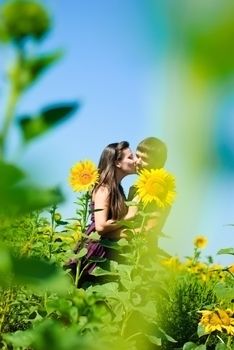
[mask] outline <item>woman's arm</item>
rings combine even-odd
[[[109,234],[110,233],[120,228],[121,224],[116,223],[116,221],[108,219],[109,209],[110,211],[109,202],[109,191],[106,187],[102,186],[97,189],[93,196],[94,205],[95,213],[94,211],[95,225],[96,231],[102,236],[113,238],[113,235]]]

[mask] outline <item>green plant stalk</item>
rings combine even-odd
[[[80,273],[80,269],[81,263],[80,258],[77,263],[76,271],[75,282],[75,286],[78,287],[79,280],[81,275],[83,271]]]
[[[138,242],[139,241],[135,242],[137,243],[134,248],[135,252],[134,267],[136,271],[138,268],[139,263],[140,259],[141,256],[139,247]],[[146,217],[144,215],[141,225],[140,230],[138,234],[139,235],[143,233],[144,226],[145,226]],[[138,239],[138,235],[136,238]]]
[[[194,264],[192,265],[197,265],[195,264],[199,261],[200,253],[199,249],[196,247],[194,249],[194,254],[192,263]]]
[[[132,311],[128,312],[128,314],[125,310],[126,316],[124,320],[123,320],[120,334],[122,338],[124,335],[124,333],[127,326],[127,323],[129,319],[132,314]]]
[[[209,334],[205,342],[205,345],[209,345],[208,344],[211,334]]]
[[[87,191],[84,198],[85,198],[85,200],[84,207],[82,215],[82,226],[81,228],[83,234],[86,230],[86,228],[88,217],[88,210],[89,198],[89,194]]]
[[[232,350],[231,341],[232,343],[232,337],[230,336],[228,336],[227,344],[227,348],[231,350]]]
[[[142,222],[140,230],[140,233],[142,233],[145,225],[146,217],[147,216],[144,216]]]
[[[6,143],[10,127],[13,120],[16,108],[17,103],[21,94],[19,90],[13,85],[11,89],[9,97],[6,108],[5,116],[3,121],[3,125],[1,133],[0,142],[0,159],[4,160],[5,151],[6,147]]]
[[[136,336],[141,335],[142,335],[142,332],[137,332],[133,334],[127,338],[126,337],[126,341],[129,341],[136,337]]]
[[[136,257],[134,267],[137,272],[139,264],[139,263],[141,255],[140,254],[139,248],[137,245],[136,250],[136,255],[135,253]]]
[[[55,212],[57,207],[58,206],[54,205],[51,210],[50,212],[51,214],[51,232],[49,238],[49,260],[51,259],[52,255],[52,247],[54,235],[55,227]]]

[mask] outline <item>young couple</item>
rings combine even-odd
[[[126,207],[126,198],[120,181],[127,175],[137,173],[144,168],[150,169],[163,168],[167,157],[167,151],[166,146],[160,139],[153,137],[149,137],[140,142],[137,147],[135,156],[130,148],[129,143],[125,141],[109,144],[102,152],[98,166],[100,178],[93,191],[92,196],[92,201],[94,208],[94,221],[96,231],[103,237],[111,239],[121,237],[121,225],[115,221],[126,219],[131,219],[136,215],[137,207]],[[130,189],[127,200],[134,201],[136,198],[136,192],[133,185]]]
[[[134,186],[130,187],[128,198],[125,197],[124,191],[121,182],[124,177],[128,175],[137,173],[142,169],[161,168],[164,166],[167,156],[167,149],[165,143],[154,137],[149,137],[139,143],[136,150],[136,154],[133,153],[127,141],[123,141],[118,143],[113,143],[106,146],[101,155],[98,166],[99,172],[99,179],[92,192],[91,210],[92,214],[91,219],[91,223],[86,232],[88,236],[92,232],[97,231],[101,237],[100,241],[89,240],[87,246],[87,255],[82,259],[81,266],[81,270],[83,269],[82,277],[80,281],[80,285],[84,282],[92,282],[93,278],[90,274],[97,265],[92,260],[103,258],[112,259],[112,252],[102,244],[104,239],[117,240],[122,237],[126,237],[124,232],[124,228],[118,220],[125,220],[134,218],[137,214],[138,206],[127,206],[125,201],[137,201],[136,191]],[[160,232],[167,215],[161,215],[154,220],[150,228]],[[80,250],[78,245],[75,252]],[[155,235],[155,246],[156,244],[156,233]]]

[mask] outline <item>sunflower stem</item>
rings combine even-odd
[[[228,336],[227,344],[227,348],[231,350],[231,340],[232,340],[231,336]]]
[[[79,259],[77,263],[76,272],[75,281],[75,285],[78,289],[78,285],[81,274],[80,273],[81,260]]]

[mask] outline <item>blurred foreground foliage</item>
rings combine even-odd
[[[18,164],[14,164],[8,160],[7,151],[9,144],[9,135],[14,124],[17,119],[22,136],[22,142],[27,146],[30,140],[38,138],[61,122],[65,120],[80,107],[78,102],[71,101],[57,102],[44,107],[34,115],[17,116],[17,108],[25,92],[34,85],[46,70],[54,65],[62,56],[62,50],[42,54],[36,52],[39,45],[45,38],[52,26],[51,17],[43,5],[37,1],[15,0],[0,4],[0,44],[6,46],[9,50],[11,62],[6,62],[8,68],[2,72],[6,78],[4,82],[5,92],[2,96],[5,107],[1,110],[0,137],[0,237],[0,271],[1,299],[0,328],[2,332],[23,329],[29,324],[27,318],[31,311],[32,305],[37,305],[41,299],[40,293],[44,294],[46,290],[60,292],[69,289],[68,279],[63,272],[55,263],[38,254],[33,256],[26,254],[26,247],[35,232],[33,228],[36,222],[33,218],[32,213],[47,207],[53,206],[62,201],[63,196],[59,188],[42,188],[34,184],[27,174],[27,170],[20,168]],[[32,288],[31,293],[26,287]],[[38,295],[33,295],[36,289]]]
[[[0,5],[0,39],[3,45],[10,45],[14,53],[12,64],[6,74],[8,78],[6,90],[10,92],[6,102],[6,108],[1,117],[0,146],[0,289],[0,345],[2,349],[42,350],[113,349],[139,350],[146,349],[232,349],[233,341],[225,331],[216,330],[209,335],[198,331],[199,311],[204,308],[211,309],[217,306],[223,308],[233,308],[233,295],[234,287],[232,267],[213,268],[211,262],[201,265],[198,250],[188,261],[181,263],[153,245],[148,233],[143,231],[135,236],[133,227],[129,226],[130,241],[125,239],[109,244],[109,248],[117,252],[123,259],[122,263],[115,261],[98,261],[99,265],[93,272],[93,276],[100,282],[83,288],[77,288],[77,279],[73,279],[72,274],[62,268],[68,259],[82,259],[86,253],[85,246],[76,255],[72,249],[78,241],[86,241],[84,230],[80,230],[81,222],[88,224],[86,211],[80,205],[74,219],[64,220],[57,210],[57,205],[64,198],[58,189],[37,188],[28,177],[26,171],[8,161],[7,156],[10,129],[15,119],[17,119],[25,146],[66,119],[79,108],[79,102],[59,102],[43,107],[33,115],[16,116],[16,109],[23,95],[42,75],[49,68],[63,56],[61,50],[35,55],[36,48],[46,36],[52,26],[50,16],[41,3],[29,0],[13,0]],[[35,45],[33,57],[28,45]],[[99,241],[99,236],[95,233],[90,239]],[[233,254],[233,250],[229,249],[222,252]]]

